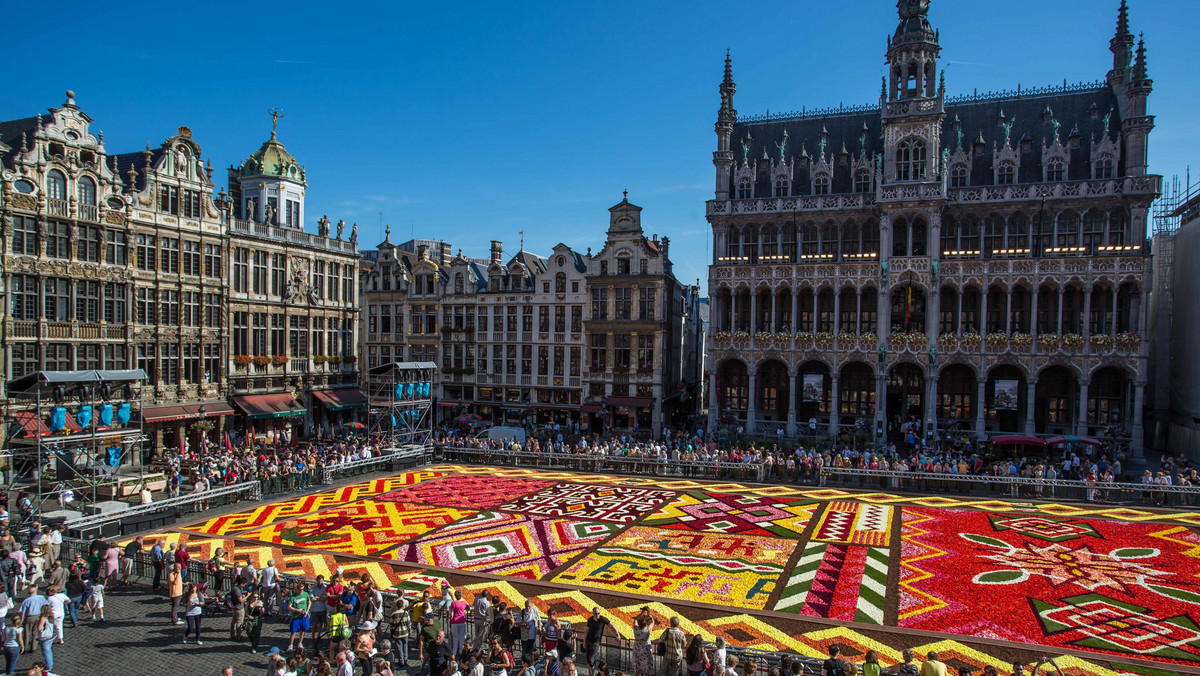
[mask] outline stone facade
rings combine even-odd
[[[1103,82],[978,96],[947,96],[937,36],[927,19],[929,0],[901,0],[899,25],[888,41],[887,68],[878,104],[789,115],[739,117],[732,101],[736,90],[728,57],[717,122],[716,190],[706,210],[715,240],[709,283],[712,323],[708,344],[710,425],[737,420],[758,431],[796,431],[814,421],[822,433],[858,425],[893,438],[907,420],[921,421],[924,430],[1103,436],[1128,433],[1139,450],[1148,351],[1146,335],[1150,264],[1145,232],[1148,208],[1160,190],[1161,177],[1147,174],[1147,137],[1154,124],[1145,107],[1151,88],[1143,45],[1135,51],[1123,2],[1111,47],[1114,66]]]

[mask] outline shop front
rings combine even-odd
[[[253,436],[256,440],[273,442],[284,436],[289,440],[294,439],[295,434],[303,431],[304,417],[308,410],[299,399],[288,393],[232,396],[233,405],[243,413],[241,431],[245,436]]]
[[[141,411],[144,432],[149,440],[147,452],[153,457],[167,450],[183,450],[187,452],[197,452],[206,444],[218,444],[224,429],[224,417],[236,412],[226,401],[216,400],[193,403],[142,407]]]
[[[319,437],[332,438],[346,425],[353,422],[361,422],[358,418],[368,402],[359,389],[352,387],[328,390],[314,390],[312,402],[312,429],[316,430]]]
[[[629,430],[648,431],[652,430],[654,397],[609,396],[606,401],[606,409],[609,415],[608,419],[613,430]]]

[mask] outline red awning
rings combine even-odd
[[[583,404],[580,408],[581,411],[587,413],[595,413],[601,411],[603,408],[603,406],[599,404]]]
[[[454,407],[462,404],[462,402],[456,401],[441,400],[437,403],[439,407]]]
[[[151,407],[142,407],[141,414],[144,422],[148,423],[157,422],[163,422],[227,415],[234,413],[234,409],[225,401],[213,401],[193,404],[170,405]],[[202,417],[199,410],[202,406],[206,409]]]
[[[1010,435],[1006,436],[1001,436],[991,439],[992,445],[1023,445],[1045,447],[1047,444],[1046,440],[1036,437],[1016,435]]]
[[[580,406],[571,404],[560,404],[540,403],[533,406],[533,408],[543,410],[579,410]]]
[[[282,393],[278,394],[233,396],[233,403],[245,412],[248,417],[253,419],[282,417],[303,414],[307,411],[290,393]]]
[[[27,412],[19,412],[13,415],[13,419],[18,423],[27,436],[45,436],[51,434],[50,430],[46,425],[35,413],[26,411]]]
[[[362,408],[366,403],[366,399],[358,389],[353,388],[318,391],[313,391],[313,396],[331,411],[335,411]]]
[[[610,396],[607,400],[607,405],[614,406],[623,406],[637,408],[642,408],[652,406],[654,401],[654,397],[630,397]]]

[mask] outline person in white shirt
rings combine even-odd
[[[56,586],[51,585],[47,591],[47,600],[52,612],[55,634],[55,638],[61,646],[64,642],[63,622],[66,612],[67,605],[71,601],[66,594]]]

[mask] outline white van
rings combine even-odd
[[[508,441],[514,439],[521,445],[525,444],[526,436],[524,427],[502,426],[494,426],[479,433],[476,438],[483,439],[501,441]]]

